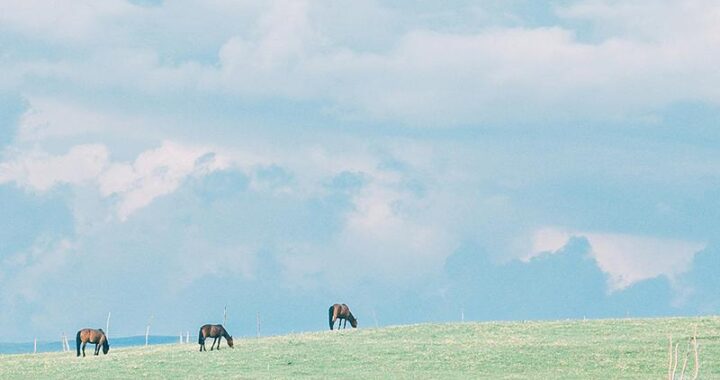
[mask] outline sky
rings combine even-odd
[[[720,128],[720,6],[714,1],[511,0],[507,1],[337,1],[123,0],[27,1],[0,1],[0,323],[3,341],[54,339],[83,327],[102,327],[112,312],[110,336],[141,335],[151,317],[153,333],[172,335],[222,321],[225,306],[228,311],[227,329],[236,336],[255,336],[258,315],[262,335],[327,329],[327,308],[334,303],[348,303],[363,327],[434,321],[590,318],[716,314],[720,312]]]

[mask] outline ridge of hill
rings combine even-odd
[[[678,378],[688,341],[696,330],[699,344],[700,379],[720,379],[720,317],[678,318],[500,322],[475,322],[395,326],[371,329],[353,329],[305,333],[271,337],[235,339],[235,349],[229,349],[224,341],[221,351],[199,352],[197,344],[172,344],[143,347],[112,348],[107,356],[76,358],[74,353],[56,353],[13,355],[0,355],[0,378],[64,378],[102,373],[103,378],[192,378],[218,376],[224,378],[522,378],[576,379],[581,378],[615,378],[650,379],[667,378],[669,336],[680,346],[680,365],[677,370]],[[686,375],[694,369],[691,353]]]

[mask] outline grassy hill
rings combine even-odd
[[[51,353],[32,355],[0,355],[0,378],[67,378],[71,377],[134,378],[141,376],[155,378],[290,378],[506,378],[525,379],[529,378],[606,379],[614,378],[645,379],[667,378],[668,337],[672,336],[675,342],[681,342],[680,367],[689,336],[697,329],[701,365],[700,379],[720,379],[720,317],[704,317],[700,318],[680,318],[488,323],[425,324],[369,329],[315,332],[274,337],[237,339],[235,349],[228,349],[224,342],[221,351],[199,353],[197,344],[111,349],[108,356],[78,358],[72,353]],[[692,357],[688,364],[688,373],[692,371]]]

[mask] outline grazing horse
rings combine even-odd
[[[81,353],[81,344],[82,346],[82,356],[85,357],[85,348],[87,343],[95,343],[95,350],[94,355],[99,355],[100,346],[102,346],[103,354],[107,354],[109,350],[109,345],[107,337],[102,329],[94,329],[86,328],[78,331],[76,337],[77,356],[79,357]]]
[[[355,328],[357,327],[357,320],[350,311],[349,307],[345,304],[333,304],[329,309],[329,324],[330,330],[333,330],[334,325],[336,320],[340,320],[338,323],[338,328],[339,330],[342,324],[344,329],[345,328],[349,319],[352,327]]]
[[[225,338],[229,347],[233,349],[233,338],[228,333],[222,325],[216,325],[206,324],[201,327],[199,332],[198,343],[200,346],[200,351],[207,351],[205,347],[205,338],[215,338],[211,346],[211,352],[215,344],[217,341],[217,348],[219,351],[221,342],[223,337]]]

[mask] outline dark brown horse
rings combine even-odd
[[[211,346],[211,352],[215,344],[217,341],[217,348],[219,351],[221,342],[223,337],[225,338],[229,347],[233,349],[233,338],[228,333],[222,325],[216,325],[206,324],[201,327],[199,332],[198,343],[200,346],[200,351],[206,351],[205,344],[205,338],[215,338]]]
[[[95,350],[94,355],[98,356],[101,345],[103,350],[103,354],[107,354],[109,350],[109,343],[107,337],[102,329],[94,329],[86,328],[78,331],[76,337],[77,356],[79,357],[81,353],[81,345],[82,347],[82,356],[85,357],[85,348],[87,343],[91,343],[95,344]]]
[[[329,309],[329,324],[330,330],[333,330],[335,321],[339,319],[338,326],[339,330],[342,324],[344,329],[345,328],[349,319],[352,327],[355,328],[357,327],[357,320],[350,311],[349,307],[345,304],[333,304]]]

